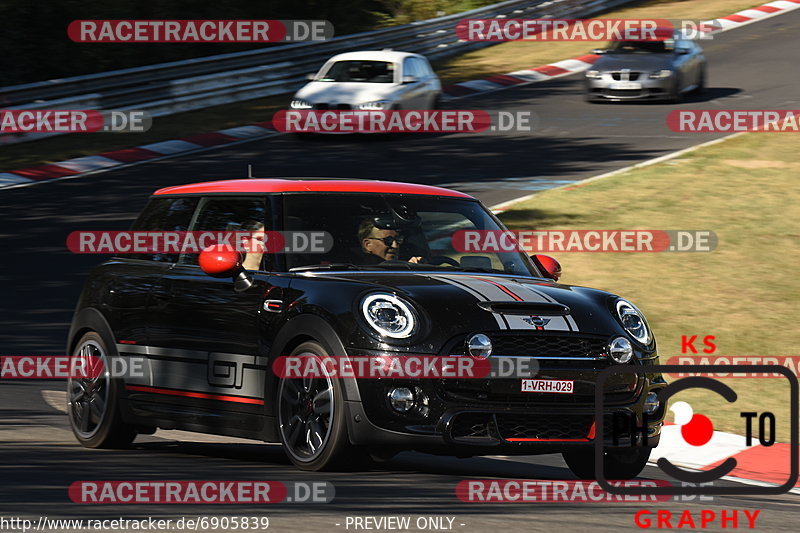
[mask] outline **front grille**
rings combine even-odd
[[[488,413],[463,413],[456,416],[452,422],[451,431],[451,436],[455,438],[469,439],[474,438],[483,439],[495,437],[496,433],[492,414]]]
[[[628,76],[626,80],[622,72],[612,72],[611,74],[613,79],[616,81],[637,81],[640,76],[640,72],[627,72]]]
[[[595,337],[572,335],[529,334],[509,333],[493,333],[488,335],[492,343],[493,349],[493,355],[504,356],[555,357],[568,359],[573,358],[591,358],[602,359],[606,358],[607,341],[605,337]],[[454,348],[453,354],[465,354],[463,344]]]
[[[314,103],[314,109],[319,110],[327,110],[331,109],[336,110],[351,110],[352,106],[349,104],[336,104],[332,105],[327,103]]]
[[[588,437],[594,419],[591,414],[522,414],[462,413],[456,415],[451,425],[450,436],[454,439],[500,439],[511,440],[520,439],[563,440],[584,439]]]
[[[582,439],[586,438],[593,422],[593,415],[564,415],[528,414],[524,415],[504,414],[497,414],[495,417],[499,435],[505,439],[540,439],[553,440]]]
[[[608,96],[629,97],[640,96],[642,95],[642,91],[638,89],[634,90],[609,89],[606,93]]]

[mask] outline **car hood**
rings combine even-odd
[[[612,315],[608,302],[614,295],[595,289],[560,284],[535,278],[496,276],[484,274],[455,274],[443,272],[390,273],[361,271],[357,272],[321,274],[320,278],[346,280],[363,285],[363,294],[374,291],[386,291],[406,299],[411,302],[429,324],[435,329],[434,336],[449,336],[471,331],[496,330],[557,331],[609,335],[622,332],[621,327]],[[486,309],[487,304],[481,302],[511,303],[515,305],[528,304],[555,304],[554,309],[560,305],[570,308],[566,316],[551,315],[536,311],[533,305],[530,312],[525,311],[521,314],[510,314]],[[541,317],[541,321],[531,319],[535,316]]]
[[[396,95],[398,84],[390,83],[330,82],[310,82],[298,91],[295,95],[295,99],[300,99],[315,103],[349,104],[354,105],[379,100],[392,100]]]
[[[607,54],[600,57],[594,64],[592,70],[608,71],[612,71],[624,69],[629,69],[633,71],[651,71],[672,68],[672,55],[668,54]]]

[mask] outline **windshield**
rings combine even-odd
[[[287,268],[296,270],[332,268],[353,269],[376,269],[441,270],[502,273],[529,276],[539,276],[529,258],[518,252],[461,252],[455,249],[452,242],[454,233],[460,230],[505,230],[492,215],[475,200],[446,198],[417,195],[392,195],[348,193],[306,194],[299,193],[284,195],[284,229],[288,231],[325,231],[332,235],[334,244],[329,252],[320,254],[304,253],[286,253]]]
[[[318,76],[317,81],[328,82],[352,82],[375,83],[393,83],[394,79],[395,67],[394,63],[382,61],[347,60],[349,61],[338,61],[332,64],[325,72]]]
[[[613,54],[662,54],[672,53],[674,48],[674,42],[672,39],[663,41],[620,41],[612,43],[608,49],[608,53]]]

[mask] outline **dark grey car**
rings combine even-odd
[[[692,40],[684,39],[676,33],[673,38],[660,41],[618,41],[611,44],[609,48],[594,51],[603,54],[585,74],[586,86],[586,100],[591,101],[606,99],[616,101],[632,99],[657,99],[675,102],[680,101],[684,94],[693,91],[702,91],[706,83],[706,59],[700,46]]]

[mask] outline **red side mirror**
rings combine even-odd
[[[199,255],[198,263],[203,272],[213,277],[231,277],[238,273],[242,268],[242,259],[241,254],[229,245],[222,245],[218,244],[209,246],[202,250]]]
[[[531,256],[530,256],[536,266],[544,273],[545,277],[558,281],[561,276],[562,271],[560,263],[552,257],[540,254],[536,254]]]

